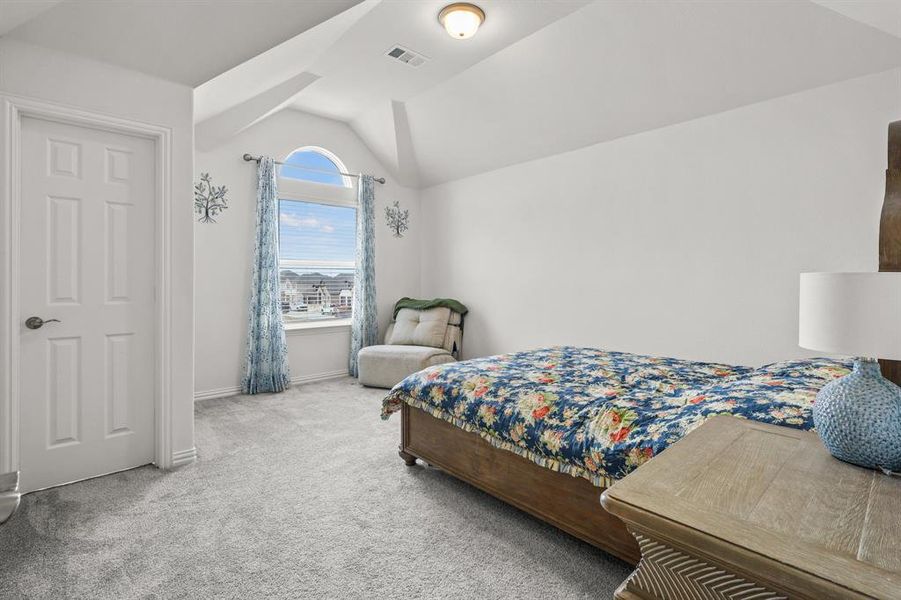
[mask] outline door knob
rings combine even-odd
[[[44,324],[54,322],[61,322],[57,319],[52,319],[44,320],[36,316],[32,316],[25,321],[25,326],[30,329],[40,329]]]

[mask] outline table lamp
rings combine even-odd
[[[820,438],[832,455],[841,460],[861,466],[889,471],[901,471],[901,387],[882,377],[877,358],[901,360],[901,273],[880,272],[876,273],[801,273],[800,280],[799,344],[803,348],[856,357],[852,372],[846,376],[828,383],[818,393],[813,408],[814,425]]]

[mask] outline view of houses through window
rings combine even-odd
[[[326,268],[299,268],[289,266],[283,263],[280,268],[281,300],[284,323],[317,321],[335,319],[346,319],[351,317],[353,286],[353,267],[339,271],[324,272]]]
[[[282,198],[280,202],[280,227],[279,231],[280,253],[279,269],[281,310],[285,324],[347,319],[351,317],[353,291],[355,244],[356,209],[352,207]],[[309,149],[294,152],[286,161],[281,176],[340,186],[345,185],[338,168],[329,158]],[[315,170],[305,171],[297,166],[308,166]],[[334,175],[323,172],[333,170]]]

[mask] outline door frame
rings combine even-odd
[[[21,120],[28,117],[149,139],[154,143],[156,193],[155,198],[155,258],[154,395],[154,464],[161,468],[173,468],[173,418],[171,388],[171,363],[173,334],[171,286],[172,278],[172,259],[173,199],[171,177],[172,131],[168,128],[54,103],[0,92],[0,181],[5,182],[0,191],[0,319],[0,473],[18,471],[20,467],[20,402],[18,381],[20,344],[19,302],[18,298],[21,185]]]

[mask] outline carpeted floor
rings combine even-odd
[[[381,391],[363,388],[350,378],[296,387],[285,394],[208,400],[196,404],[197,463],[170,473],[147,467],[25,496],[18,512],[0,530],[0,597],[5,598],[516,598],[608,598],[629,572],[627,565],[458,481],[436,469],[404,466],[396,452],[400,420],[379,421]]]

